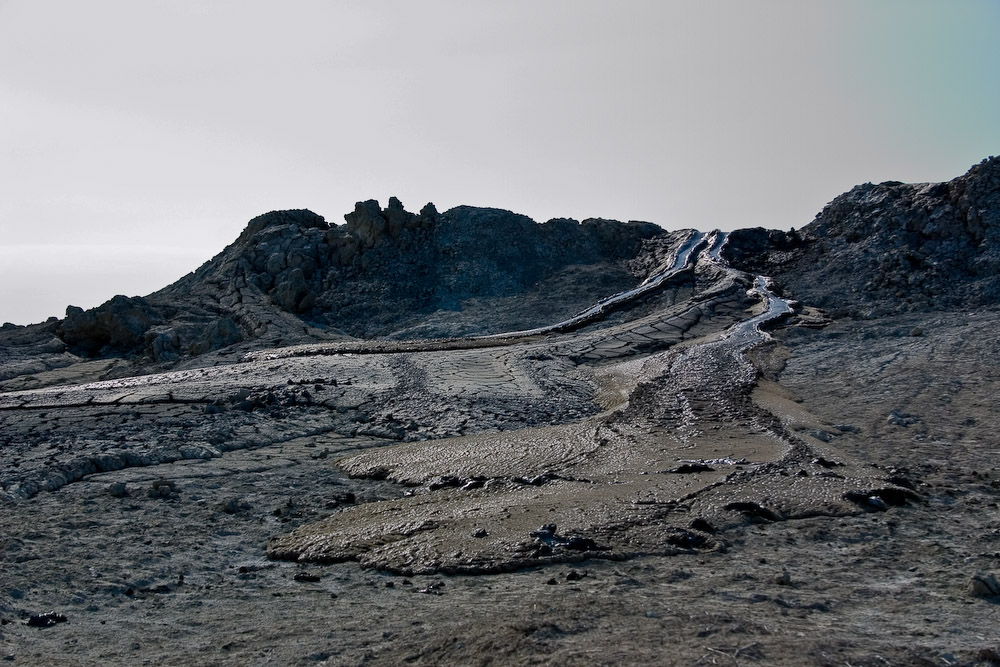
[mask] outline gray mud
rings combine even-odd
[[[760,312],[749,282],[702,264],[673,300],[570,333],[505,341],[496,345],[430,345],[426,349],[296,350],[225,366],[73,385],[85,370],[65,367],[65,383],[46,375],[47,388],[0,393],[4,530],[0,538],[0,655],[14,664],[647,664],[904,665],[989,664],[991,650],[1000,648],[1000,600],[969,594],[972,575],[1000,571],[1000,476],[996,461],[996,313],[824,323],[815,313],[801,312],[769,336],[733,326]],[[32,615],[62,613],[67,622],[34,628]]]

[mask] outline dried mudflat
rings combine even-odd
[[[754,307],[741,285],[710,276],[712,285],[649,314],[566,335],[486,347],[280,357],[173,374],[0,394],[4,529],[0,535],[0,656],[16,664],[570,664],[985,665],[1000,646],[1000,603],[968,593],[973,575],[1000,571],[1000,476],[993,400],[998,384],[996,313],[911,316],[802,329],[792,320],[769,341],[735,341],[724,333]],[[43,628],[27,625],[32,614],[61,613],[67,621]]]

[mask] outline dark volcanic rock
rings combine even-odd
[[[56,334],[76,352],[88,356],[127,356],[170,365],[243,342],[261,347],[357,337],[433,337],[489,333],[548,324],[571,315],[611,293],[633,287],[642,278],[628,268],[648,239],[668,234],[651,223],[556,219],[543,224],[504,210],[461,206],[441,214],[429,203],[417,214],[408,212],[394,196],[383,210],[375,200],[359,202],[341,226],[330,226],[323,217],[306,210],[275,211],[254,218],[234,243],[193,273],[145,298],[119,296],[89,312],[70,307]]]
[[[424,338],[474,335],[530,328],[561,321],[611,294],[636,286],[661,259],[650,240],[667,238],[668,232],[651,223],[557,219],[541,224],[506,210],[460,206],[440,214],[431,203],[412,214],[393,196],[384,210],[375,200],[359,202],[339,227],[308,210],[274,211],[252,219],[237,240],[201,268],[144,299],[119,296],[93,310],[68,309],[66,319],[55,324],[54,333],[75,353],[87,356],[124,356],[146,363],[171,366],[204,354],[350,338]],[[868,183],[837,197],[811,223],[799,231],[739,230],[732,233],[724,253],[735,267],[772,276],[785,286],[788,296],[836,315],[865,317],[927,309],[964,309],[995,305],[1000,297],[1000,159],[991,157],[952,182],[937,184]],[[32,330],[37,345],[45,342],[45,332]],[[22,338],[13,328],[0,333]]]
[[[256,217],[251,220],[241,235],[237,240],[236,244],[245,244],[256,235],[267,228],[280,227],[291,225],[303,229],[313,229],[326,230],[329,226],[323,217],[308,210],[301,209],[297,210],[273,211]]]
[[[811,223],[795,234],[754,229],[733,231],[726,253],[735,266],[771,275],[786,285],[796,299],[829,310],[831,314],[868,317],[909,311],[983,307],[996,305],[1000,296],[1000,158],[988,158],[951,182],[934,184],[870,183],[858,186],[833,200]]]
[[[154,325],[162,322],[162,317],[155,307],[140,297],[131,298],[119,295],[99,307],[86,311],[69,305],[65,318],[58,331],[61,338],[69,345],[90,356],[103,352],[132,352],[142,348],[147,331]]]

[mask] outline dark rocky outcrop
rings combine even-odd
[[[996,307],[1000,298],[1000,158],[988,158],[951,182],[933,184],[871,183],[858,186],[830,202],[814,221],[797,232],[787,233],[755,229],[733,232],[726,256],[738,267],[771,275],[784,284],[795,298],[825,309],[835,316],[870,317],[910,311]]]
[[[505,210],[460,206],[441,214],[429,203],[418,213],[408,212],[394,196],[383,210],[376,200],[359,202],[339,227],[308,210],[275,211],[253,218],[235,242],[192,274],[145,298],[119,296],[88,312],[71,306],[56,332],[74,352],[88,356],[125,355],[168,364],[244,342],[257,347],[353,337],[421,337],[477,334],[546,324],[571,315],[606,295],[634,286],[639,278],[628,268],[648,239],[668,234],[651,223],[558,219],[542,224]]]
[[[651,223],[557,219],[541,224],[506,210],[460,206],[440,214],[431,203],[412,214],[393,196],[384,210],[374,199],[358,203],[340,226],[308,210],[274,211],[252,219],[235,242],[194,272],[146,298],[118,296],[93,310],[68,309],[66,319],[30,331],[43,346],[55,336],[75,354],[94,357],[120,356],[167,366],[220,350],[240,351],[324,340],[463,336],[529,328],[560,321],[616,292],[633,287],[660,263],[671,236]],[[871,183],[858,186],[833,200],[811,223],[798,231],[748,229],[732,232],[724,254],[735,267],[776,277],[790,296],[839,316],[869,317],[916,310],[994,307],[1000,296],[1000,158],[989,158],[951,182],[936,184]]]
[[[133,352],[141,349],[148,333],[153,326],[162,322],[162,317],[155,306],[138,297],[131,298],[119,295],[99,307],[87,311],[73,306],[67,307],[66,316],[57,331],[58,335],[70,346],[90,356],[100,353],[115,352]]]

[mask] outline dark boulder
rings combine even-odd
[[[329,226],[324,217],[306,209],[273,211],[256,217],[252,219],[237,240],[237,244],[246,244],[256,235],[265,229],[290,225],[298,229],[313,229],[326,230]]]
[[[143,349],[146,340],[145,335],[152,326],[163,323],[162,317],[156,308],[141,297],[127,297],[118,295],[99,307],[86,311],[74,306],[68,306],[66,316],[58,330],[58,335],[70,346],[89,356],[104,352],[134,352]]]

